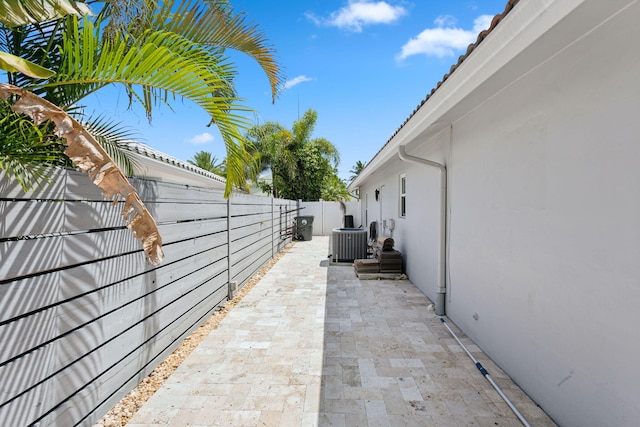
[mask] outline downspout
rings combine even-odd
[[[440,253],[438,279],[439,284],[438,286],[435,304],[435,313],[440,316],[445,316],[446,284],[446,270],[447,266],[446,253],[447,225],[447,171],[445,165],[425,159],[407,154],[404,144],[398,147],[398,156],[403,161],[421,164],[437,168],[440,172],[441,188],[440,196],[441,200],[439,251]]]

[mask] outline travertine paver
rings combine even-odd
[[[129,422],[130,427],[167,425],[180,426],[521,426],[520,422],[451,336],[428,306],[431,302],[409,281],[359,281],[350,266],[330,265],[327,258],[328,238],[315,236],[311,241],[297,243],[222,321]],[[532,426],[554,426],[553,422],[474,345],[461,334],[465,343]]]

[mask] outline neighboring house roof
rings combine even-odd
[[[137,142],[128,142],[128,150],[132,153],[135,160],[134,168],[135,176],[143,177],[155,180],[208,188],[225,189],[226,181],[224,178],[154,149],[147,145]]]
[[[481,31],[478,35],[476,42],[469,45],[465,53],[459,57],[457,63],[451,66],[449,73],[445,74],[441,80],[420,103],[381,148],[366,165],[359,176],[364,176],[363,172],[374,163],[373,161],[381,153],[416,114],[421,108],[440,88],[459,67],[494,29],[513,8],[521,0],[508,0],[503,12],[494,16],[488,29]],[[356,177],[349,187],[361,180]]]

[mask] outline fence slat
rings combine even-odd
[[[228,203],[221,191],[142,179],[130,180],[158,223],[166,259],[157,267],[148,263],[139,243],[123,225],[120,213],[122,202],[114,207],[85,175],[75,170],[56,169],[51,172],[52,182],[26,194],[0,171],[0,334],[3,344],[0,348],[0,425],[29,425],[37,420],[42,425],[91,425],[159,363],[227,297],[229,277],[241,286],[278,251],[291,241],[283,232],[290,224],[295,202],[236,193]]]

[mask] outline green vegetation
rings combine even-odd
[[[348,201],[352,197],[344,181],[342,181],[335,173],[325,177],[322,190],[322,199],[328,201]]]
[[[193,165],[210,172],[223,177],[226,175],[225,165],[225,161],[220,161],[213,155],[209,152],[203,151],[199,151],[193,155],[192,159],[187,160],[187,162]]]
[[[365,167],[367,162],[357,161],[355,165],[353,166],[349,172],[351,175],[348,182],[352,182],[361,172]]]
[[[310,109],[298,120],[294,122],[291,131],[274,121],[255,126],[246,134],[247,146],[251,146],[258,165],[258,173],[270,169],[272,174],[272,184],[262,183],[262,189],[278,197],[296,200],[315,201],[322,198],[326,200],[348,200],[349,196],[345,184],[336,176],[336,168],[340,159],[337,148],[325,138],[311,138],[317,119],[317,113]]]
[[[189,0],[160,2],[155,0],[120,0],[91,4],[103,6],[96,15],[86,14],[86,5],[69,0],[0,0],[0,68],[7,71],[7,83],[39,95],[85,123],[88,119],[81,115],[80,104],[85,97],[107,86],[117,84],[125,88],[131,102],[137,102],[145,109],[148,119],[152,119],[154,107],[165,105],[170,108],[177,97],[193,101],[210,115],[210,124],[218,126],[226,149],[227,197],[233,187],[246,188],[246,164],[250,156],[244,145],[242,133],[249,125],[243,114],[250,110],[241,104],[234,87],[236,70],[225,54],[225,49],[233,49],[251,56],[267,74],[274,99],[282,80],[279,67],[263,35],[254,24],[246,23],[243,14],[235,14],[226,0]],[[45,175],[44,166],[64,163],[62,153],[65,144],[55,136],[50,125],[32,126],[26,131],[28,119],[15,116],[8,108],[10,101],[1,101],[0,167],[13,177],[27,190]],[[118,126],[102,119],[102,125],[84,125],[89,128],[114,129]],[[103,144],[108,143],[110,132],[104,131],[98,141]],[[119,148],[117,138],[111,147]],[[25,138],[18,145],[17,138]]]

